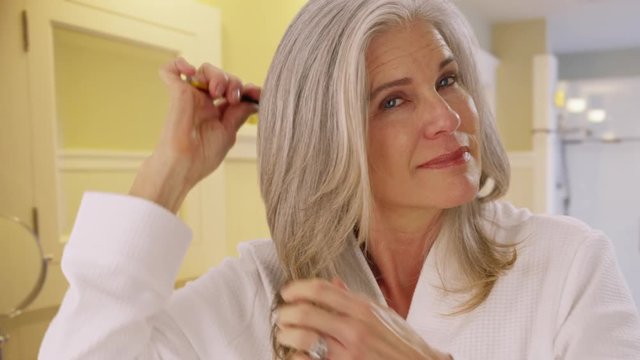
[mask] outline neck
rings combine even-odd
[[[372,270],[389,305],[401,315],[406,317],[423,264],[439,232],[442,209],[409,209],[387,208],[380,206],[375,206],[372,226],[370,228],[368,243],[368,256]]]

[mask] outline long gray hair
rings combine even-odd
[[[498,277],[512,265],[516,258],[515,249],[504,247],[483,234],[479,225],[482,215],[482,203],[501,197],[508,188],[510,170],[506,153],[498,137],[494,119],[481,89],[473,53],[477,44],[466,20],[452,4],[445,0],[309,0],[290,25],[277,49],[264,86],[259,115],[258,157],[261,191],[266,207],[268,222],[285,275],[285,281],[317,277],[328,278],[339,276],[337,263],[340,254],[355,241],[361,244],[366,243],[372,215],[372,198],[367,160],[368,104],[369,99],[365,57],[368,44],[374,35],[392,26],[420,19],[430,23],[438,30],[454,54],[460,69],[460,82],[475,101],[480,120],[479,138],[482,163],[480,187],[492,178],[494,185],[489,195],[445,212],[443,226],[454,241],[455,253],[469,284],[465,290],[471,291],[467,301],[461,304],[460,311],[471,311],[486,299]],[[274,344],[275,357],[286,357],[287,350]],[[283,300],[276,297],[275,306]]]

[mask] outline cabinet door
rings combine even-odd
[[[0,1],[0,60],[0,78],[2,82],[0,89],[0,203],[0,213],[13,216],[21,219],[27,223],[31,223],[31,210],[34,203],[33,197],[30,124],[28,96],[27,56],[24,47],[22,32],[22,12],[24,8],[24,0]]]
[[[28,79],[31,119],[33,124],[34,202],[40,211],[40,227],[45,253],[53,256],[52,270],[44,290],[32,308],[42,308],[57,305],[67,287],[58,267],[62,251],[73,224],[82,193],[87,190],[127,192],[143,159],[150,154],[163,125],[167,99],[163,86],[157,76],[158,66],[180,54],[194,63],[209,62],[220,66],[220,18],[218,10],[194,1],[176,0],[129,0],[125,1],[91,0],[26,0],[27,4],[31,44],[28,54]],[[202,273],[224,255],[224,169],[222,168],[191,192],[179,214],[193,230],[194,240],[179,275],[181,279],[192,278]]]

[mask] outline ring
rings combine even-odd
[[[308,352],[308,354],[312,360],[326,360],[328,352],[328,347],[326,341],[323,337],[320,336],[316,341],[311,347],[311,348]]]

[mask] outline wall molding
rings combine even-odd
[[[151,155],[151,151],[119,151],[106,149],[102,150],[96,149],[63,149],[58,151],[57,157],[58,163],[57,167],[59,171],[125,171],[138,170],[145,159]],[[257,127],[252,125],[242,127],[238,133],[235,144],[227,155],[226,160],[250,160],[255,161],[257,158],[256,146],[257,138]]]
[[[152,154],[151,152],[133,151],[128,152],[124,151],[85,149],[64,149],[59,151],[57,156],[58,162],[58,171],[122,171],[137,170],[145,159]]]

